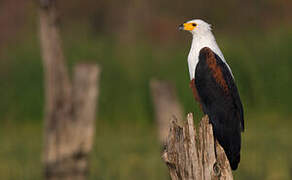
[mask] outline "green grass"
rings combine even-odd
[[[97,129],[96,141],[93,152],[90,159],[91,170],[90,179],[129,179],[168,179],[167,170],[162,161],[160,153],[161,149],[158,143],[155,128],[154,126],[142,126],[138,124],[122,124],[124,125],[116,126],[100,125]]]
[[[42,167],[41,160],[42,138],[42,131],[40,123],[34,123],[16,123],[2,124],[1,128],[0,139],[1,144],[0,157],[0,179],[15,180],[26,180],[40,179],[41,175]]]
[[[153,126],[144,126],[132,124],[118,126],[106,125],[102,123],[98,123],[96,131],[96,135],[93,150],[89,160],[90,164],[90,179],[137,179],[140,177],[144,177],[141,179],[167,179],[166,169],[160,157],[160,147],[157,141],[156,132]],[[15,123],[2,126],[0,136],[1,145],[0,152],[0,179],[14,179],[18,180],[23,179],[42,179],[42,166],[41,161],[42,139],[42,126],[38,123]]]
[[[247,126],[245,133],[243,135],[242,153],[242,157],[239,169],[235,174],[236,179],[287,179],[287,180],[292,178],[291,169],[292,166],[291,161],[292,157],[290,151],[292,147],[291,142],[290,128],[292,124],[290,119],[291,117],[280,116],[277,114],[267,113],[262,116],[251,116],[246,118]],[[286,121],[285,125],[281,124]]]
[[[186,112],[193,112],[201,114],[189,88],[189,80],[186,59],[189,47],[189,42],[186,38],[169,44],[163,43],[155,44],[145,40],[140,40],[131,44],[124,44],[109,37],[93,35],[86,30],[82,31],[77,29],[73,31],[64,30],[64,49],[70,72],[74,64],[83,60],[99,63],[102,68],[97,130],[95,146],[90,158],[91,170],[90,179],[168,179],[167,171],[160,158],[160,148],[157,142],[156,137],[152,104],[149,89],[149,80],[154,77],[169,80],[175,84],[179,98]],[[291,88],[292,68],[292,35],[289,30],[266,33],[245,34],[241,37],[233,37],[222,34],[216,34],[217,40],[228,62],[232,68],[244,104],[246,119],[246,131],[243,137],[242,161],[239,168],[235,173],[236,179],[291,179],[292,159],[290,154],[292,137],[290,132],[292,99]],[[37,33],[34,32],[21,41],[9,45],[0,52],[0,115],[1,119],[0,136],[0,179],[40,179],[42,175],[41,155],[42,141],[42,123],[44,98],[43,73],[38,42]]]
[[[137,179],[145,180],[152,179],[168,179],[167,169],[160,158],[161,149],[157,141],[156,130],[154,125],[142,125],[138,123],[112,124],[98,122],[96,132],[93,150],[90,156],[90,170],[89,179],[116,179],[120,180]],[[247,123],[246,131],[243,135],[242,156],[241,162],[238,170],[234,173],[235,179],[251,179],[276,179],[287,180],[292,178],[291,173],[291,163],[292,157],[290,151],[292,147],[290,129],[292,120],[291,117],[283,117],[273,113],[269,113],[264,116],[252,115],[248,115],[246,119]],[[1,147],[0,150],[0,179],[42,179],[42,174],[41,154],[42,140],[42,126],[38,123],[13,123],[2,126],[0,134]],[[282,124],[282,121],[290,123]]]

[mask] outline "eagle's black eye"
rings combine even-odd
[[[196,23],[192,23],[192,24],[195,28],[197,25]]]

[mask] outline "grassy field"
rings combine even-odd
[[[168,44],[160,43],[154,44],[148,41],[138,41],[133,44],[123,44],[111,38],[95,36],[88,32],[78,31],[78,36],[74,32],[64,31],[64,50],[70,69],[75,63],[85,60],[98,63],[102,66],[101,88],[97,121],[96,142],[90,160],[91,168],[90,179],[168,179],[167,170],[160,158],[160,148],[157,141],[151,100],[149,92],[149,80],[154,77],[172,81],[176,86],[179,98],[186,112],[194,112],[199,115],[199,111],[188,86],[188,75],[186,59],[189,47],[188,37],[177,42]],[[246,130],[243,136],[242,160],[238,171],[234,173],[236,179],[292,179],[291,133],[292,121],[291,115],[292,97],[291,93],[292,63],[292,31],[278,31],[274,32],[245,34],[241,37],[232,37],[221,34],[217,34],[217,39],[227,60],[232,68],[236,79],[245,109]],[[42,143],[42,123],[44,94],[42,68],[38,43],[37,32],[9,45],[0,52],[0,115],[1,119],[0,136],[0,179],[41,179],[42,175],[41,153]]]
[[[94,180],[119,179],[123,180],[132,179],[168,179],[167,170],[160,157],[161,149],[157,141],[155,127],[151,125],[143,125],[136,123],[115,125],[98,122],[94,148],[90,158],[90,179]],[[243,136],[242,159],[238,170],[234,173],[235,179],[269,179],[273,180],[276,179],[287,180],[292,178],[291,171],[292,163],[291,150],[292,146],[291,141],[291,129],[292,121],[291,117],[280,117],[276,114],[269,113],[264,116],[248,115],[246,119],[247,123],[247,127]],[[40,123],[17,123],[15,124],[7,124],[1,128],[0,139],[1,143],[0,156],[0,179],[14,180],[26,179],[30,180],[42,178],[42,165],[40,160],[42,143]],[[290,123],[284,125],[281,121]]]

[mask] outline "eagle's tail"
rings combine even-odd
[[[216,126],[213,125],[213,130],[214,136],[218,141],[224,150],[228,160],[229,160],[230,165],[232,170],[236,170],[240,161],[241,140],[241,132],[238,130]]]
[[[227,154],[227,157],[228,159],[232,170],[236,170],[238,167],[238,165],[240,161],[240,153],[239,153],[235,155],[230,155],[228,156]]]
[[[222,142],[222,139],[218,139],[219,143],[223,148],[229,161],[230,165],[232,170],[236,170],[240,161],[240,154],[241,144],[241,140],[240,131],[238,135],[237,132],[236,133],[232,133],[233,135],[226,137],[226,135]]]

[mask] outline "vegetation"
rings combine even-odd
[[[80,60],[87,60],[97,62],[102,66],[101,91],[99,102],[96,139],[96,144],[103,144],[95,147],[91,157],[90,179],[167,179],[166,168],[160,158],[160,148],[157,141],[151,100],[149,92],[149,78],[156,77],[169,80],[175,83],[179,97],[184,107],[186,112],[195,112],[195,117],[198,121],[201,114],[194,101],[188,85],[189,81],[186,59],[191,38],[182,33],[180,39],[175,42],[166,42],[154,43],[150,40],[140,39],[132,43],[125,43],[108,36],[98,36],[86,29],[77,29],[73,31],[65,29],[63,33],[65,54],[70,66]],[[242,38],[234,35],[215,33],[219,44],[233,70],[245,108],[246,131],[243,136],[242,160],[239,169],[235,174],[235,179],[291,179],[292,158],[290,152],[292,146],[290,142],[292,137],[290,130],[292,123],[290,108],[292,104],[291,83],[292,72],[290,68],[292,64],[292,36],[291,31],[278,31],[271,32],[243,33]],[[40,179],[42,174],[41,155],[42,141],[43,95],[44,91],[42,69],[37,33],[33,32],[19,42],[10,44],[0,52],[0,82],[0,116],[2,120],[0,131],[0,179]],[[120,141],[115,141],[116,137],[120,137]]]

